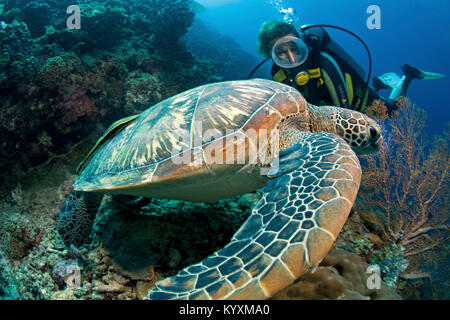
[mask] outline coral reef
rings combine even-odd
[[[448,128],[443,136],[427,137],[424,130],[426,119],[426,112],[405,99],[400,102],[399,112],[395,118],[384,120],[384,134],[386,142],[382,149],[375,155],[366,157],[362,160],[363,176],[359,196],[362,201],[357,202],[358,211],[369,228],[378,234],[384,243],[385,249],[374,255],[373,260],[380,264],[386,280],[393,286],[401,278],[414,278],[423,273],[422,268],[431,257],[425,258],[424,254],[430,251],[441,251],[448,241],[449,183],[449,152],[448,147],[449,133]],[[383,105],[379,103],[369,108],[369,112],[383,118]]]
[[[165,98],[199,85],[218,80],[210,62],[196,60],[185,47],[180,39],[187,31],[194,17],[188,1],[178,0],[142,2],[133,0],[115,1],[81,1],[77,3],[82,13],[82,29],[67,29],[65,21],[68,17],[66,10],[72,2],[51,0],[30,2],[18,0],[6,2],[0,15],[0,96],[0,133],[4,138],[0,146],[0,168],[5,174],[0,184],[0,190],[18,181],[23,172],[69,150],[71,146],[90,134],[99,136],[105,128],[118,119],[141,111]]]
[[[0,90],[11,86],[11,82],[16,85],[19,81],[26,79],[34,74],[33,64],[33,60],[28,58],[33,45],[33,42],[27,26],[24,22],[13,21],[13,22],[0,29],[0,46],[1,50],[0,55]]]
[[[402,298],[396,292],[381,280],[379,288],[375,288],[369,289],[368,283],[368,279],[371,274],[367,272],[369,265],[363,261],[358,255],[341,250],[333,249],[325,258],[315,270],[302,276],[293,284],[277,293],[272,299],[291,300],[319,300],[331,299],[354,300],[397,300]]]

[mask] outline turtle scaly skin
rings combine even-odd
[[[73,244],[77,246],[87,242],[102,198],[101,194],[94,193],[90,193],[79,191],[74,191],[69,196],[64,203],[63,207],[61,209],[57,226],[58,232],[63,237],[63,241],[67,244]]]
[[[381,131],[373,120],[358,112],[330,106],[318,107],[308,104],[294,88],[272,81],[258,79],[254,80],[216,83],[195,88],[166,100],[146,110],[109,140],[96,145],[92,158],[73,185],[78,197],[69,197],[61,213],[61,220],[73,221],[72,215],[82,213],[89,216],[82,221],[91,221],[97,209],[95,205],[85,206],[87,199],[83,194],[109,193],[166,198],[194,201],[212,201],[262,189],[263,195],[250,216],[233,237],[230,243],[201,262],[185,268],[176,275],[159,281],[148,295],[148,299],[261,299],[268,298],[291,283],[306,271],[320,263],[330,249],[346,220],[358,192],[361,176],[361,168],[356,154],[363,154],[377,151],[382,143]],[[60,227],[63,239],[82,238],[65,236],[70,228]],[[275,140],[265,139],[268,132],[275,133]],[[229,159],[225,155],[232,156],[233,162],[223,161]],[[70,208],[89,208],[76,211]]]

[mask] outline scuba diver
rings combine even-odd
[[[369,86],[371,67],[371,59],[370,52],[364,42],[355,34],[343,28],[326,25],[313,25],[301,27],[301,33],[291,24],[279,21],[269,21],[263,23],[258,34],[258,51],[267,58],[253,70],[249,77],[265,62],[272,59],[273,63],[271,72],[273,80],[293,86],[312,104],[321,105],[332,105],[365,112],[366,107],[376,99],[380,99],[385,102],[390,117],[395,116],[395,111],[398,107],[396,100],[401,96],[405,96],[412,79],[434,79],[443,77],[444,75],[424,71],[406,64],[401,67],[404,74],[401,78],[393,72],[387,73],[373,79],[373,87]],[[325,30],[324,27],[330,27],[346,31],[360,40],[368,52],[370,64],[369,73],[366,81],[364,71],[360,66],[344,49],[335,42]],[[378,94],[379,89],[392,89],[389,98],[384,98]]]

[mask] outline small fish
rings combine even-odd
[[[0,25],[1,29],[7,28],[6,27],[8,24],[3,21],[0,21]]]

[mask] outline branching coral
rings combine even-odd
[[[384,120],[384,134],[386,141],[382,149],[375,155],[366,157],[362,162],[365,168],[359,196],[369,207],[381,209],[382,214],[372,213],[371,222],[381,233],[385,241],[404,247],[404,257],[416,256],[434,248],[448,238],[449,170],[449,150],[448,146],[449,130],[445,132],[444,136],[438,136],[428,140],[425,134],[426,111],[414,105],[408,99],[404,99],[399,103],[400,108],[397,116],[391,120]],[[377,102],[368,110],[375,116],[383,119],[383,105]]]

